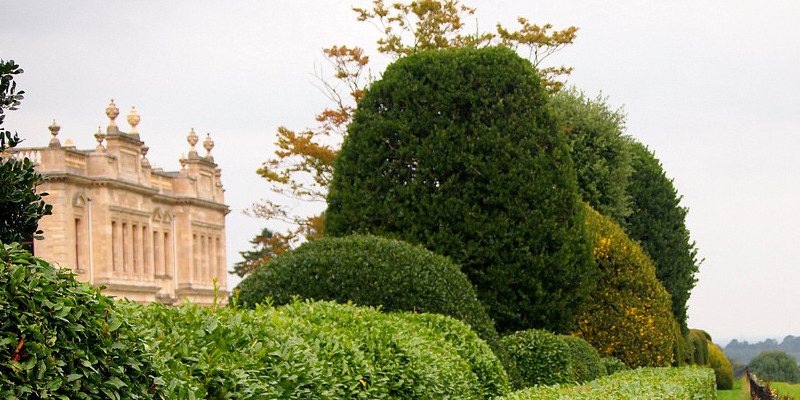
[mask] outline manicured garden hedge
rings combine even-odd
[[[76,281],[70,271],[59,269],[21,249],[18,244],[6,245],[0,244],[0,399],[162,399],[163,382],[152,364],[144,342],[136,335],[127,322],[116,310],[113,300],[85,283]]]
[[[260,267],[236,287],[238,303],[252,308],[268,298],[276,305],[291,303],[295,296],[305,299],[345,302],[351,301],[357,305],[380,307],[385,311],[409,311],[428,312],[452,316],[468,324],[486,341],[497,341],[497,334],[492,321],[479,301],[469,280],[449,258],[436,254],[422,247],[400,241],[365,235],[356,235],[342,238],[325,238],[306,243]]]
[[[634,370],[628,370],[601,378],[584,385],[562,385],[540,386],[519,391],[512,393],[496,400],[629,400],[652,399],[689,400],[716,400],[716,393],[714,372],[709,368],[689,367],[679,368],[642,368]]]
[[[500,342],[502,346],[513,360],[522,379],[524,387],[528,387],[536,385],[549,385],[560,383],[573,382],[572,362],[570,348],[562,337],[543,330],[525,330],[503,337]]]
[[[277,307],[259,306],[254,310],[234,308],[205,308],[193,305],[175,307],[153,304],[145,306],[129,303],[121,305],[140,334],[150,343],[156,365],[161,371],[173,398],[256,399],[299,399],[322,398],[351,399],[490,399],[509,392],[508,379],[500,363],[486,344],[464,324],[454,319],[436,314],[386,313],[371,308],[325,302],[304,301]]]

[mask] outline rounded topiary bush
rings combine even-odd
[[[527,330],[517,332],[511,335],[501,338],[501,344],[514,361],[526,387],[537,385],[548,385],[573,381],[572,360],[570,348],[563,337],[543,330]]]
[[[374,82],[360,102],[335,163],[325,220],[325,235],[344,236],[354,233],[368,233],[423,245],[434,252],[451,257],[469,277],[501,333],[536,328],[566,333],[573,326],[574,317],[594,284],[590,241],[586,233],[575,171],[566,141],[547,105],[548,97],[531,63],[509,49],[489,47],[420,52],[401,58],[388,67],[380,80]]]
[[[239,303],[252,307],[268,298],[276,305],[291,303],[294,296],[317,300],[334,300],[340,302],[352,302],[358,305],[379,306],[386,311],[413,311],[435,313],[451,316],[468,324],[486,341],[494,341],[498,338],[492,321],[479,301],[469,280],[451,260],[421,247],[395,240],[363,235],[339,238],[325,238],[306,243],[260,267],[237,286],[236,290]]]
[[[575,334],[584,338],[596,348],[602,356],[613,356],[621,360],[630,368],[646,366],[668,366],[672,363],[676,338],[670,297],[656,277],[653,264],[637,243],[628,237],[620,226],[590,208],[587,213],[587,225],[595,240],[595,262],[601,277],[576,321],[578,328]]]
[[[733,388],[734,379],[732,366],[722,350],[716,345],[712,343],[709,343],[709,360],[711,368],[714,369],[716,379],[717,389],[724,390],[729,390]]]
[[[572,369],[574,381],[579,383],[591,381],[606,374],[605,370],[601,362],[601,357],[596,349],[584,339],[576,336],[563,335],[562,338],[568,346],[570,351]]]
[[[0,244],[0,398],[27,399],[57,398],[62,399],[141,399],[162,398],[163,382],[152,365],[143,341],[135,335],[124,318],[117,313],[113,301],[85,283],[76,281],[70,271],[58,269],[24,251],[17,244],[5,245]]]
[[[626,365],[620,360],[615,357],[611,356],[607,356],[605,357],[601,357],[600,361],[603,370],[606,375],[610,375],[615,373],[619,371],[622,371],[627,369]]]
[[[709,342],[708,335],[705,331],[697,329],[690,329],[688,337],[692,352],[692,363],[696,365],[701,365],[705,366],[709,365]]]

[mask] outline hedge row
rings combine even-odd
[[[205,308],[193,305],[175,307],[153,304],[142,306],[131,303],[120,304],[139,333],[150,344],[155,364],[162,373],[172,398],[256,399],[358,398],[381,399],[490,399],[510,391],[508,379],[500,363],[485,343],[463,323],[451,318],[435,314],[383,313],[375,309],[327,302],[305,301],[278,307],[259,306],[254,310],[231,308]]]
[[[643,399],[700,400],[716,400],[716,389],[714,373],[710,368],[692,367],[673,368],[642,368],[634,370],[628,370],[612,375],[601,378],[584,385],[561,385],[539,386],[512,393],[496,400],[560,400],[620,400]]]

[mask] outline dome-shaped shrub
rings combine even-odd
[[[733,375],[733,370],[730,362],[721,349],[715,344],[709,342],[709,356],[710,366],[714,369],[716,378],[717,389],[724,390],[728,390],[732,389],[734,380]]]
[[[604,356],[615,356],[631,368],[646,366],[668,366],[672,363],[675,343],[674,319],[669,295],[656,277],[653,264],[637,243],[628,238],[620,226],[590,208],[587,214],[587,225],[595,240],[595,259],[600,275],[598,283],[577,320],[578,327],[576,334],[587,340]]]
[[[563,339],[568,346],[570,351],[572,370],[572,374],[574,381],[579,383],[591,381],[606,374],[606,372],[598,352],[595,348],[584,339],[576,336],[562,335]]]
[[[570,349],[563,337],[543,330],[528,330],[517,332],[511,335],[501,338],[500,343],[514,361],[526,387],[537,385],[548,385],[571,382],[573,381],[572,360]]]
[[[22,250],[17,244],[5,245],[0,244],[0,398],[39,399],[51,398],[66,399],[160,399],[163,383],[152,366],[144,344],[133,332],[123,317],[116,312],[113,300],[87,284],[76,281],[68,270],[60,270]]]
[[[468,324],[486,341],[495,341],[497,337],[492,321],[477,298],[473,287],[467,278],[452,261],[418,246],[395,240],[362,235],[339,238],[326,238],[306,243],[260,267],[237,286],[238,302],[251,307],[269,297],[276,305],[290,303],[295,295],[302,298],[353,303],[366,306],[378,306],[387,311],[411,311],[435,313],[451,316]]]
[[[575,315],[594,284],[590,241],[586,233],[574,167],[565,139],[547,105],[548,98],[531,63],[506,48],[469,48],[422,52],[403,57],[388,67],[380,80],[372,84],[359,105],[335,163],[325,220],[325,234],[333,236],[366,233],[405,240],[452,258],[475,285],[480,298],[496,322],[498,331],[507,332],[536,328],[565,332],[572,328]]]

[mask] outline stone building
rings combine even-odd
[[[34,255],[73,270],[79,279],[97,286],[105,286],[103,293],[142,302],[156,301],[173,304],[187,300],[201,304],[210,304],[214,299],[216,282],[220,298],[224,300],[227,294],[225,218],[230,209],[224,204],[223,191],[220,179],[221,171],[210,154],[214,144],[208,135],[202,144],[206,151],[206,156],[199,155],[195,147],[199,139],[193,128],[187,139],[190,148],[186,156],[180,158],[182,169],[176,172],[168,172],[152,167],[146,157],[148,150],[136,129],[140,119],[134,108],[127,117],[131,132],[122,132],[114,121],[120,112],[112,100],[105,112],[110,121],[105,133],[99,130],[95,135],[98,145],[94,150],[78,150],[68,141],[63,146],[57,136],[60,128],[55,122],[49,128],[53,137],[46,148],[17,148],[14,157],[27,157],[36,163],[36,170],[47,179],[37,190],[50,193],[44,200],[53,206],[53,213],[40,221],[39,228],[43,230],[44,240],[35,241]]]

